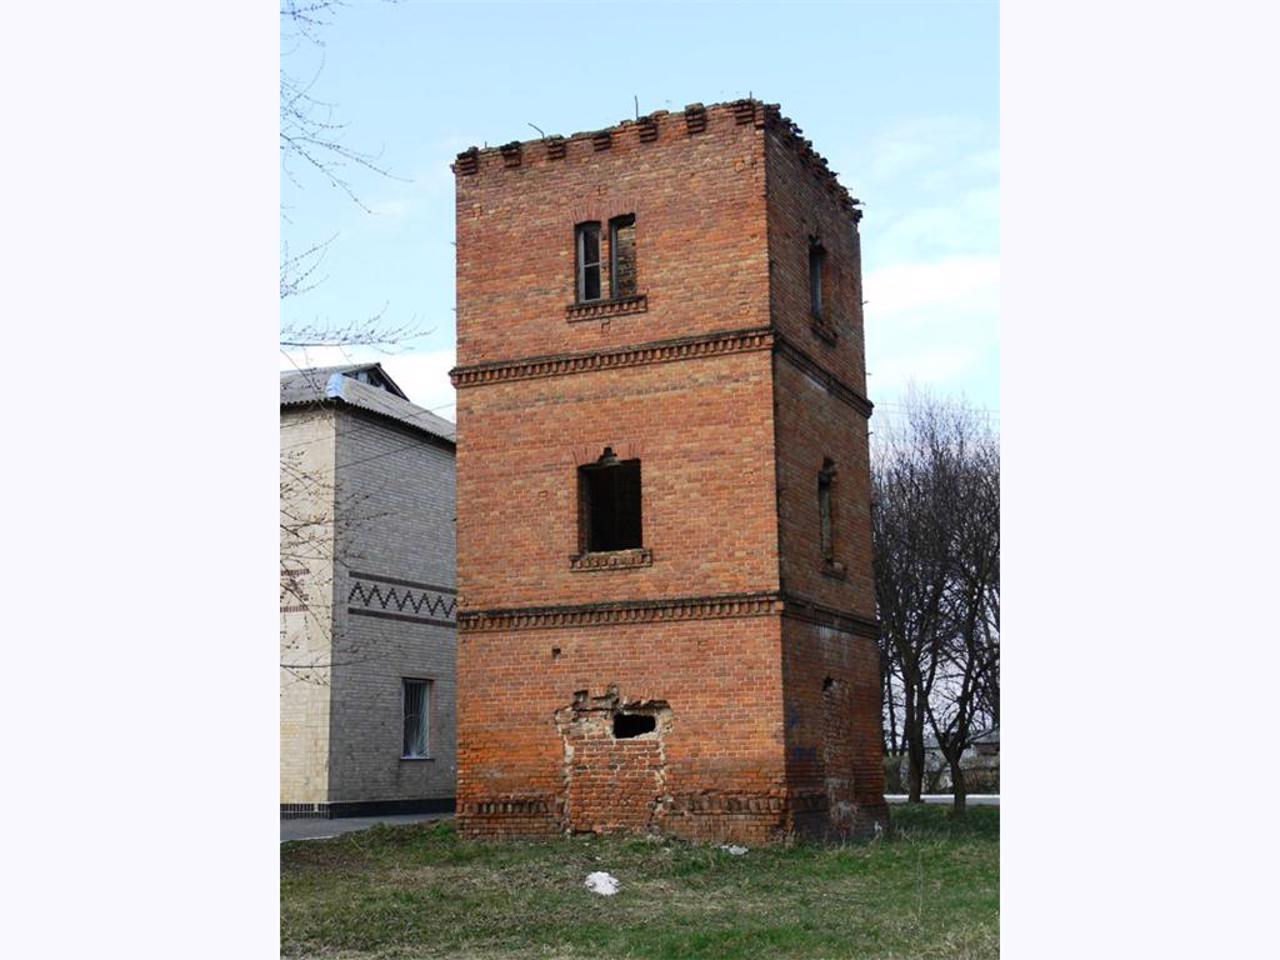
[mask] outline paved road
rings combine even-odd
[[[376,824],[399,825],[433,821],[452,817],[452,814],[444,813],[425,814],[393,815],[381,817],[354,817],[331,819],[281,819],[281,842],[300,840],[325,839],[343,834],[366,829]]]
[[[970,794],[967,798],[967,804],[975,806],[1000,806],[1000,795],[992,795]],[[952,804],[954,798],[950,795],[942,794],[940,795],[922,795],[922,802],[929,804]],[[907,795],[886,795],[885,800],[891,804],[903,804],[907,802]]]

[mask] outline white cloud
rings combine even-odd
[[[869,318],[882,319],[888,317],[914,313],[924,307],[959,306],[969,313],[989,311],[994,322],[998,315],[999,289],[999,258],[992,256],[952,256],[929,262],[896,264],[879,268],[868,273],[864,280],[865,311]]]
[[[874,402],[892,401],[912,383],[947,394],[964,393],[987,407],[998,405],[998,386],[994,379],[999,353],[999,261],[997,257],[953,256],[931,261],[895,264],[868,273],[865,283],[869,391]]]

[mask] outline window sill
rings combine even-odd
[[[653,566],[652,550],[644,547],[624,550],[600,552],[589,552],[570,557],[570,568],[572,572],[597,572]]]
[[[647,294],[638,294],[633,296],[606,300],[598,300],[571,304],[565,307],[567,322],[577,322],[611,318],[617,316],[647,312]]]
[[[810,326],[813,333],[829,345],[835,345],[838,339],[838,332],[834,326],[830,321],[811,315],[810,318]]]
[[[398,759],[405,762],[419,762],[426,761],[433,762],[436,758],[432,756],[402,756]]]
[[[847,579],[847,571],[845,567],[841,562],[833,560],[827,560],[823,562],[821,571],[824,576],[842,581]]]

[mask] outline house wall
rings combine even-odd
[[[290,587],[281,591],[280,798],[281,804],[326,802],[329,794],[330,664],[333,603],[335,412],[329,407],[282,409],[280,426],[281,504],[281,577]]]
[[[337,410],[336,458],[339,560],[337,568],[330,766],[330,801],[335,803],[453,798],[456,772],[455,691],[456,657],[456,611],[454,454],[450,446],[380,418],[344,407]],[[402,678],[431,680],[430,760],[402,760]]]

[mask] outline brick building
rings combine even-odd
[[[885,823],[869,504],[868,430],[856,203],[776,106],[748,100],[649,116],[597,132],[467,151],[457,157],[457,334],[459,653],[459,826],[467,837],[533,836],[582,831],[659,831],[690,838],[759,842],[783,836],[866,833]]]
[[[456,652],[455,506],[453,425],[411,403],[378,364],[299,370],[281,376],[281,810],[285,816],[335,816],[453,809],[455,779],[454,685]]]

